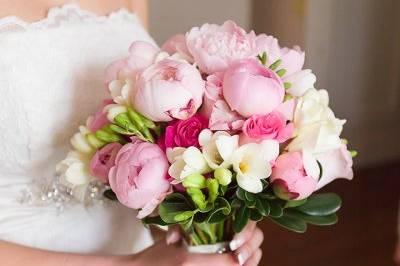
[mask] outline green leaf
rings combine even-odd
[[[134,122],[137,127],[140,131],[144,130],[146,127],[144,123],[141,115],[130,107],[128,107],[128,111],[127,113],[130,120]]]
[[[289,230],[299,233],[304,233],[307,229],[307,224],[302,220],[295,217],[287,216],[288,215],[284,215],[281,217],[275,218],[271,218],[274,222],[283,227]]]
[[[147,225],[155,224],[161,226],[165,226],[169,225],[169,224],[163,221],[160,216],[150,217],[148,216],[144,218],[143,217],[142,222]]]
[[[270,206],[267,200],[262,200],[264,199],[257,198],[256,202],[256,206],[255,206],[258,211],[264,216],[268,216],[270,213]]]
[[[191,218],[192,218],[195,213],[194,211],[183,211],[185,212],[181,212],[175,215],[174,220],[175,222],[179,222],[186,221]]]
[[[286,69],[278,69],[280,70],[276,71],[276,73],[279,77],[283,77],[281,76],[285,75],[286,71]]]
[[[250,217],[250,210],[243,205],[235,212],[235,214],[233,217],[233,224],[232,226],[235,233],[237,233],[241,232],[248,222],[248,221]]]
[[[289,82],[284,82],[284,88],[287,90],[291,88],[292,86],[293,85]]]
[[[252,209],[250,213],[250,218],[252,221],[256,221],[257,222],[262,220],[263,219],[263,215],[256,209]]]
[[[286,215],[294,217],[301,219],[310,224],[321,226],[326,226],[336,224],[338,220],[338,216],[336,214],[332,214],[324,216],[313,216],[309,215],[293,210],[287,210]]]
[[[267,54],[268,53],[264,52],[263,53],[257,56],[257,57],[263,65],[266,65],[268,60],[267,55]]]
[[[270,207],[270,211],[269,215],[272,217],[276,217],[277,218],[282,216],[283,214],[283,209],[280,204],[275,201],[270,201],[269,203]]]
[[[133,135],[133,133],[125,129],[113,124],[112,124],[110,126],[109,124],[109,128],[114,132],[122,135]]]
[[[101,130],[97,130],[95,134],[96,137],[101,140],[108,143],[117,142],[121,141],[121,139],[118,135],[107,132],[106,130],[100,129]]]
[[[277,60],[268,67],[272,70],[278,69],[276,68],[283,62],[281,61],[283,60],[279,59]]]
[[[247,201],[255,201],[256,198],[255,195],[247,191],[245,191],[245,197]]]
[[[209,223],[218,223],[224,220],[231,212],[231,206],[228,201],[224,198],[222,197],[218,197],[215,202],[214,207],[214,208],[208,215],[208,217],[206,221]]]
[[[300,200],[291,200],[287,201],[284,207],[285,208],[292,208],[300,206],[306,203],[307,201],[307,199],[304,199]]]
[[[246,200],[245,193],[245,191],[241,188],[239,186],[236,192],[237,199],[238,197],[239,199],[244,201]]]
[[[339,210],[341,206],[341,198],[337,194],[331,193],[324,193],[320,194],[314,194],[308,198],[306,203],[302,205],[295,208],[297,210],[303,213],[314,216],[323,216],[332,214]]]
[[[164,222],[172,224],[176,223],[175,217],[179,214],[180,214],[187,211],[193,211],[193,207],[190,202],[184,195],[178,193],[174,193],[168,196],[167,196],[165,200],[160,204],[159,209],[159,213],[161,218]]]

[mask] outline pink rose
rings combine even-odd
[[[231,130],[235,131],[241,128],[244,122],[244,118],[240,116],[237,112],[231,110],[223,97],[222,92],[222,86],[223,72],[217,72],[217,73],[207,76],[205,93],[203,101],[202,109],[200,111],[205,117],[209,117],[209,128],[212,130]]]
[[[283,101],[285,90],[282,82],[280,78],[276,73],[262,65],[257,59],[245,59],[234,62],[227,70],[224,75],[223,84],[223,94],[227,103],[228,103],[232,110],[236,111],[244,117],[249,117],[256,114],[268,114],[277,108]]]
[[[113,103],[113,100],[111,99],[107,99],[103,101],[101,108],[97,111],[95,115],[88,118],[87,122],[87,126],[91,132],[95,132],[100,129],[104,126],[110,123],[107,117],[107,112],[104,111],[104,107],[108,105]]]
[[[209,24],[205,24],[199,28],[199,27],[192,28],[186,35],[186,41],[188,49],[194,58],[200,69],[202,71],[209,74],[225,70],[234,60],[246,58],[254,57],[262,50],[269,49],[270,44],[266,38],[265,40],[266,35],[262,35],[258,36],[252,31],[248,33],[232,21],[226,21],[223,25]]]
[[[137,41],[132,43],[129,49],[129,56],[124,59],[118,60],[110,64],[106,69],[105,77],[104,81],[107,87],[111,81],[118,79],[125,80],[123,79],[130,78],[135,81],[135,77],[138,72],[146,68],[154,62],[156,57],[160,51],[160,49],[150,43],[142,41]]]
[[[285,76],[292,74],[301,70],[304,64],[305,58],[305,54],[303,50],[302,52],[299,46],[294,46],[293,49],[292,49],[285,47],[280,50],[282,64],[278,67],[286,70]]]
[[[175,35],[169,39],[163,44],[161,49],[171,55],[177,53],[182,56],[185,60],[191,63],[195,62],[194,61],[187,47],[185,35],[181,34],[176,34],[178,35]]]
[[[195,114],[197,110],[201,105],[204,92],[204,82],[199,72],[196,67],[182,60],[177,60],[166,58],[154,64],[147,68],[138,75],[138,79],[135,87],[135,91],[132,95],[132,102],[136,109],[142,114],[151,120],[156,122],[167,121],[171,121],[174,119],[187,119]]]
[[[287,200],[300,200],[308,197],[314,192],[317,186],[318,175],[312,171],[307,171],[304,158],[304,154],[300,152],[292,152],[283,154],[278,157],[272,170],[272,174],[270,178],[275,194],[280,198]]]
[[[341,178],[351,180],[353,177],[353,168],[352,170],[353,163],[352,158],[350,153],[347,149],[346,145],[343,144],[339,149],[332,150],[321,154],[317,156],[317,159],[320,163],[323,169],[322,174],[317,186],[317,190],[324,186],[336,179]]]
[[[170,185],[166,178],[169,165],[166,157],[163,151],[155,144],[144,142],[136,138],[132,138],[132,143],[128,143],[121,148],[116,157],[115,166],[111,168],[109,175],[110,186],[115,193],[119,201],[128,207],[135,209],[141,209],[138,214],[139,219],[143,218],[153,212],[159,202],[161,202],[170,189]]]
[[[208,126],[208,121],[203,117],[199,115],[195,115],[187,120],[178,120],[171,123],[166,127],[165,136],[165,148],[182,147],[188,147],[192,146],[199,147],[198,138],[200,132]]]
[[[282,143],[286,141],[292,137],[294,129],[293,123],[286,123],[286,120],[284,116],[278,112],[274,111],[266,115],[254,115],[246,120],[243,126],[243,135],[247,140],[244,142],[258,142],[267,139],[272,139]],[[243,140],[240,141],[243,142]]]
[[[90,174],[98,178],[102,182],[106,184],[109,183],[108,179],[108,175],[110,170],[115,164],[115,159],[119,150],[121,149],[122,145],[119,143],[110,143],[105,146],[96,152],[91,160],[90,165]]]

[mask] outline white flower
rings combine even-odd
[[[314,84],[316,81],[316,76],[312,73],[310,69],[306,69],[294,73],[284,77],[282,81],[291,83],[291,87],[287,90],[288,93],[294,96],[299,97],[303,95],[308,89],[313,88],[314,88]]]
[[[127,106],[131,106],[131,101],[130,101],[132,93],[133,87],[133,81],[129,79],[125,79],[127,80],[115,80],[109,83],[109,90],[114,102],[121,105]]]
[[[74,134],[70,141],[75,150],[79,151],[81,153],[87,154],[91,154],[95,152],[95,149],[91,146],[86,138],[86,135],[92,132],[85,126],[80,126],[79,128],[79,132]]]
[[[203,155],[200,150],[195,147],[184,148],[180,147],[177,147],[172,149],[170,148],[167,149],[167,157],[170,163],[172,163],[168,171],[169,175],[176,180],[171,183],[178,183],[184,180],[183,179],[191,174],[196,173],[202,174],[207,173],[210,169]]]
[[[57,164],[56,169],[57,172],[60,176],[61,180],[65,181],[70,184],[75,185],[81,185],[89,183],[93,178],[90,174],[89,169],[89,165],[91,156],[87,154],[83,154],[77,151],[70,151],[67,156],[64,160]]]
[[[279,153],[279,143],[274,140],[265,140],[260,143],[251,143],[243,145],[234,152],[232,161],[234,170],[237,174],[237,181],[239,186],[245,190],[252,193],[258,193],[262,191],[263,187],[261,180],[269,177],[272,171],[270,163],[278,157]]]
[[[128,109],[127,108],[125,105],[119,104],[110,104],[106,106],[105,105],[104,109],[107,114],[107,117],[109,121],[113,122],[115,117],[122,113],[126,113]]]
[[[343,128],[343,124],[347,121],[336,118],[333,112],[329,107],[329,98],[326,90],[317,90],[313,88],[307,91],[304,96],[300,97],[297,104],[294,116],[295,131],[296,137],[289,144],[287,148],[288,151],[298,151],[306,149],[316,154],[330,150],[339,148],[341,145],[340,135]]]
[[[212,169],[223,168],[228,168],[232,163],[232,156],[234,152],[238,147],[239,135],[230,136],[228,132],[220,131],[213,133],[209,129],[204,129],[199,136],[199,143],[202,148],[205,160],[207,161],[209,165]]]

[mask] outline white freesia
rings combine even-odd
[[[310,69],[306,69],[294,73],[284,77],[283,80],[285,82],[289,82],[292,86],[286,91],[293,96],[299,97],[303,95],[308,89],[313,88],[316,81],[316,76],[312,73]]]
[[[339,148],[341,144],[340,135],[342,131],[345,120],[341,120],[336,118],[333,112],[329,107],[329,98],[326,90],[317,90],[313,88],[307,91],[304,96],[299,97],[294,116],[295,131],[296,137],[291,141],[287,147],[288,151],[299,151],[305,149],[310,151],[315,154]]]
[[[74,149],[82,153],[87,154],[91,154],[95,152],[95,150],[89,143],[86,138],[86,135],[92,132],[85,126],[80,126],[79,128],[79,132],[75,133],[73,137],[72,137],[70,141],[72,146],[74,147]]]
[[[228,168],[232,163],[232,156],[235,150],[238,148],[239,136],[237,135],[232,136],[228,133],[223,131],[219,131],[214,133],[208,129],[204,129],[199,136],[199,143],[202,148],[205,160],[207,161],[209,165],[212,169],[223,168]]]
[[[57,173],[63,181],[73,185],[83,185],[88,183],[94,178],[90,175],[89,168],[89,164],[91,156],[88,154],[84,154],[77,151],[70,151],[65,159],[57,164],[56,169]]]
[[[133,82],[130,78],[125,80],[115,80],[109,83],[109,90],[114,102],[125,106],[131,106],[131,101],[130,101],[133,88]]]
[[[109,121],[113,122],[115,117],[122,113],[126,113],[128,109],[127,108],[125,105],[121,104],[110,104],[106,106],[105,105],[104,109],[107,114],[107,117]]]
[[[210,169],[202,153],[198,148],[194,147],[185,148],[177,147],[172,149],[170,148],[167,149],[167,157],[171,165],[168,171],[169,175],[176,180],[171,183],[178,183],[182,181],[186,177],[191,174],[196,173],[202,174],[207,173]]]
[[[234,152],[232,160],[234,170],[237,174],[237,181],[239,186],[246,191],[253,193],[258,193],[262,191],[263,187],[261,180],[269,177],[272,171],[270,162],[276,159],[279,154],[279,143],[274,140],[265,140],[260,143],[251,143],[243,145]]]

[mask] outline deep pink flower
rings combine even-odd
[[[111,99],[107,99],[103,101],[103,102],[100,109],[96,112],[94,116],[89,117],[87,121],[87,126],[91,132],[95,132],[100,129],[104,126],[110,123],[110,122],[107,117],[107,112],[104,111],[104,107],[108,105],[113,103],[113,100]]]
[[[108,175],[110,170],[115,164],[115,159],[118,152],[122,146],[120,143],[110,143],[105,146],[96,152],[91,160],[90,165],[90,171],[91,175],[97,177],[102,183],[108,184]]]

